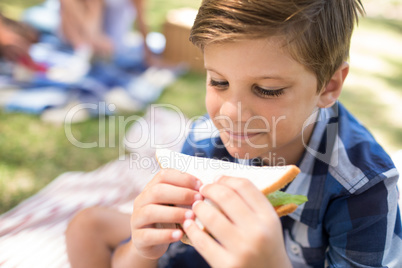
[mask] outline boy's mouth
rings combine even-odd
[[[229,136],[230,139],[237,140],[248,140],[262,133],[260,132],[231,132],[233,131],[223,129],[222,132],[228,136]]]

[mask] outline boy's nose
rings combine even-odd
[[[232,121],[233,123],[246,122],[252,116],[250,107],[249,106],[245,101],[235,100],[237,101],[224,101],[221,106],[220,111],[220,115],[226,117]]]

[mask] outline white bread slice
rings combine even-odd
[[[293,180],[300,171],[299,168],[294,165],[278,166],[263,166],[263,167],[244,165],[227,161],[191,156],[165,149],[156,149],[156,158],[162,168],[170,168],[178,170],[182,172],[191,174],[201,180],[203,184],[213,183],[217,178],[223,175],[249,179],[264,195],[269,194],[284,187]]]
[[[201,180],[203,184],[212,183],[221,176],[230,176],[249,179],[265,196],[284,187],[294,179],[300,171],[295,165],[279,166],[272,167],[266,166],[261,167],[238,164],[231,162],[213,159],[191,156],[165,149],[156,149],[156,158],[162,168],[169,168],[178,170],[184,173],[190,174]],[[281,206],[274,207],[279,217],[292,213],[298,206],[295,204],[289,204]],[[191,245],[191,242],[185,234],[181,240],[184,243]],[[205,231],[207,231],[198,219],[195,220],[198,226]],[[211,205],[215,206],[210,200],[206,199],[205,201]],[[179,224],[177,227],[182,228]]]

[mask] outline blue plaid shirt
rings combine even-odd
[[[298,165],[301,172],[291,184],[286,188],[286,192],[308,196],[309,201],[288,216],[281,218],[287,252],[294,267],[402,267],[402,238],[401,217],[398,206],[398,191],[396,186],[398,177],[398,173],[391,159],[369,133],[341,104],[338,103],[331,108],[319,110],[306,125],[315,123],[315,127],[309,142],[305,144],[306,150]],[[223,146],[218,133],[208,117],[195,123],[182,150],[186,154],[239,162],[245,161],[232,158]],[[159,267],[209,267],[199,254],[191,247],[178,242],[171,245],[166,253],[159,261]]]

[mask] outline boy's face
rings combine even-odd
[[[284,157],[280,163],[292,164],[293,160],[285,157],[292,154],[300,155],[304,150],[302,139],[302,130],[304,133],[303,137],[306,144],[311,134],[311,127],[303,130],[303,126],[309,117],[316,109],[319,98],[317,91],[317,83],[315,75],[298,62],[294,61],[285,48],[281,48],[281,43],[279,39],[273,37],[266,39],[256,39],[207,45],[204,49],[204,60],[207,72],[207,85],[206,104],[207,110],[215,125],[220,132],[220,137],[231,155],[238,158],[250,158],[261,157],[265,160],[271,158],[271,165],[275,163],[275,157]]]

